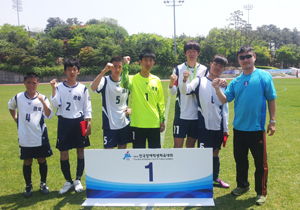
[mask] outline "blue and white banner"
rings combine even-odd
[[[212,159],[212,149],[195,148],[193,149],[148,149],[110,150],[85,150],[85,167],[86,177],[87,199],[82,206],[145,206],[149,205],[154,206],[199,206],[208,205],[213,206]]]

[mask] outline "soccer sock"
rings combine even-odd
[[[48,168],[47,163],[47,161],[43,162],[45,163],[39,163],[39,169],[41,178],[41,182],[46,183],[47,173]]]
[[[64,161],[60,160],[61,164],[61,169],[64,176],[66,180],[67,181],[71,183],[72,185],[73,183],[71,176],[70,167],[69,159],[68,159]]]
[[[219,171],[220,167],[219,157],[213,157],[213,180],[214,180],[218,179],[219,175]]]
[[[32,165],[28,165],[28,166],[24,164],[23,165],[23,175],[26,183],[26,187],[27,186],[31,184],[31,177],[32,169]]]
[[[77,175],[76,180],[81,180],[81,176],[83,175],[84,165],[84,158],[82,159],[77,158],[77,172],[76,177]]]

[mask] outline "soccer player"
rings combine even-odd
[[[194,40],[191,40],[184,44],[184,53],[187,58],[187,62],[181,64],[175,68],[171,76],[169,86],[169,93],[174,96],[177,92],[175,106],[175,115],[173,125],[174,148],[183,148],[184,139],[187,135],[186,144],[186,148],[191,148],[195,147],[195,143],[197,138],[197,118],[198,120],[197,111],[197,104],[194,95],[188,95],[182,94],[179,88],[182,82],[183,78],[183,72],[186,71],[192,72],[191,73],[187,81],[187,84],[191,82],[194,78],[199,77],[204,77],[208,72],[207,68],[203,64],[197,63],[197,59],[200,54],[200,47],[199,43]]]
[[[20,150],[20,159],[24,160],[23,169],[23,174],[26,184],[24,195],[27,198],[31,196],[33,188],[31,179],[33,158],[37,159],[39,164],[39,168],[41,179],[40,189],[42,194],[49,194],[49,189],[46,183],[48,167],[45,159],[53,154],[49,142],[46,125],[43,118],[50,119],[54,115],[47,97],[36,91],[39,83],[38,75],[34,73],[27,73],[24,78],[24,84],[27,91],[16,94],[8,103],[9,110],[12,117],[18,126],[18,139]],[[18,113],[15,111],[18,110]]]
[[[220,179],[219,178],[219,172],[220,168],[219,153],[225,135],[227,137],[229,136],[228,127],[228,120],[229,116],[228,103],[222,104],[218,98],[216,94],[215,90],[212,85],[212,80],[220,77],[229,61],[222,55],[215,55],[213,60],[210,64],[210,72],[208,76],[202,78],[198,77],[191,81],[191,83],[187,84],[187,80],[190,74],[190,71],[183,71],[183,81],[180,88],[182,94],[190,94],[195,93],[197,99],[198,107],[198,148],[213,148],[213,176],[214,186],[226,188],[231,186]],[[226,90],[223,87],[222,90]]]
[[[161,148],[160,137],[160,132],[163,132],[165,129],[165,111],[164,98],[163,91],[160,79],[150,73],[151,69],[155,63],[155,56],[154,52],[148,49],[144,49],[146,50],[142,50],[139,56],[139,62],[142,67],[142,70],[134,76],[128,76],[128,65],[130,60],[129,56],[124,57],[124,64],[122,73],[121,86],[124,88],[129,89],[132,95],[131,104],[132,111],[131,112],[131,125],[133,132],[133,148],[146,148],[146,139],[148,139],[148,148]]]
[[[212,84],[216,91],[219,98],[222,103],[230,102],[235,98],[235,105],[234,107],[235,115],[233,123],[234,129],[234,156],[236,164],[236,175],[237,187],[232,190],[232,194],[238,196],[250,190],[248,179],[248,170],[249,166],[248,159],[248,152],[250,148],[254,161],[256,170],[255,173],[255,190],[257,194],[255,201],[256,205],[261,205],[265,203],[267,198],[267,180],[268,172],[266,146],[265,122],[266,118],[266,101],[268,101],[268,106],[270,118],[269,124],[267,128],[267,132],[271,137],[275,132],[275,123],[276,106],[275,99],[277,98],[275,89],[273,83],[272,77],[268,72],[257,69],[254,64],[256,59],[256,55],[253,48],[250,46],[242,46],[237,53],[239,63],[243,70],[242,74],[234,79],[232,81],[224,93],[219,89],[219,79],[215,79]]]
[[[81,192],[83,189],[81,182],[81,176],[83,175],[84,165],[84,147],[91,145],[88,137],[91,133],[91,113],[92,111],[90,98],[88,90],[86,86],[77,82],[76,78],[80,72],[80,65],[78,60],[74,58],[75,59],[65,59],[64,64],[64,72],[67,76],[67,80],[62,83],[58,84],[56,79],[54,79],[50,82],[52,89],[51,102],[53,107],[57,109],[56,115],[58,116],[57,143],[56,146],[60,152],[60,157],[61,169],[66,181],[65,185],[59,192],[60,195],[70,190],[73,185],[76,192]],[[77,151],[77,169],[76,178],[73,184],[71,176],[69,158],[69,150],[76,147]],[[80,122],[85,119],[87,122],[87,126],[84,137],[81,133]]]
[[[132,142],[132,132],[130,126],[130,120],[128,116],[132,110],[129,108],[127,108],[128,104],[128,97],[129,91],[120,87],[120,82],[122,69],[123,65],[123,61],[122,57],[118,56],[113,56],[101,72],[94,80],[91,84],[91,88],[94,92],[101,93],[102,99],[102,113],[103,143],[105,149],[112,149],[117,146],[120,149],[126,149],[127,143]],[[111,71],[111,74],[108,76],[104,76],[107,71]]]

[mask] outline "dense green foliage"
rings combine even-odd
[[[188,40],[193,39],[201,44],[201,53],[198,60],[205,65],[209,64],[214,55],[219,54],[227,55],[230,65],[238,66],[236,59],[236,53],[240,46],[245,44],[249,44],[253,46],[257,55],[256,65],[282,67],[297,66],[300,62],[300,32],[295,28],[292,30],[285,28],[281,30],[274,25],[264,25],[253,31],[240,17],[238,24],[236,22],[234,28],[212,28],[206,37],[189,37],[184,34],[177,37],[177,56],[174,55],[173,38],[166,38],[154,33],[150,34],[141,33],[130,35],[123,27],[119,26],[117,20],[106,18],[101,20],[93,19],[87,21],[84,25],[76,18],[68,18],[66,22],[58,18],[49,18],[44,32],[40,33],[27,32],[22,26],[14,26],[7,24],[0,26],[0,69],[23,73],[34,70],[42,75],[56,74],[64,57],[78,57],[87,74],[93,73],[96,66],[102,69],[113,55],[131,56],[132,71],[135,72],[138,68],[138,57],[139,53],[142,49],[149,48],[153,50],[157,57],[155,66],[159,75],[166,75],[171,73],[173,67],[180,63],[185,62],[186,58],[184,54],[183,47]],[[232,16],[238,16],[237,10]]]

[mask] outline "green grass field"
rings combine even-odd
[[[227,182],[232,186],[228,189],[224,189],[214,188],[214,195],[215,207],[155,207],[154,209],[228,209],[300,209],[300,205],[298,193],[300,182],[300,159],[299,155],[300,147],[300,98],[298,93],[300,93],[300,79],[274,79],[277,96],[276,131],[274,137],[267,137],[268,164],[269,168],[268,187],[268,197],[267,202],[264,206],[259,207],[254,204],[254,198],[256,194],[254,190],[254,165],[251,155],[249,155],[250,162],[249,179],[252,188],[250,192],[239,197],[235,197],[230,194],[231,190],[235,187],[235,163],[233,158],[232,135],[228,138],[227,146],[220,151],[221,165],[220,178]],[[58,191],[61,189],[65,182],[60,168],[59,157],[59,152],[55,147],[56,142],[57,118],[55,115],[51,120],[46,120],[50,141],[54,155],[47,159],[48,163],[48,178],[47,183],[50,189],[50,193],[45,196],[40,193],[39,186],[40,179],[37,162],[35,160],[32,167],[33,173],[32,179],[34,190],[32,197],[27,199],[23,195],[25,184],[22,173],[22,167],[23,163],[19,158],[19,153],[17,137],[17,128],[16,124],[12,119],[9,113],[7,103],[16,93],[24,91],[25,87],[22,85],[16,85],[12,86],[0,86],[0,108],[1,122],[0,131],[1,137],[0,164],[0,208],[3,209],[141,209],[141,207],[135,207],[121,208],[113,207],[109,208],[91,207],[80,207],[86,198],[86,191],[81,193],[69,192],[63,195],[58,195]],[[101,104],[101,98],[99,94],[94,93],[90,90],[89,84],[85,84],[89,87],[92,103],[93,111],[91,142],[90,149],[103,149],[102,139]],[[174,114],[174,103],[175,97],[171,97],[170,102],[167,123],[163,147],[168,148],[173,148],[172,125]],[[76,154],[74,149],[70,153],[71,172],[74,178],[76,167]],[[51,90],[51,86],[42,84],[38,86],[38,91],[50,98]],[[233,107],[233,103],[230,103],[230,134],[232,134],[232,121],[234,116]],[[163,86],[165,91],[165,101],[167,106],[169,100],[167,90],[168,82],[163,82]],[[83,177],[83,185],[85,189],[85,178]],[[131,144],[127,146],[131,148]]]

